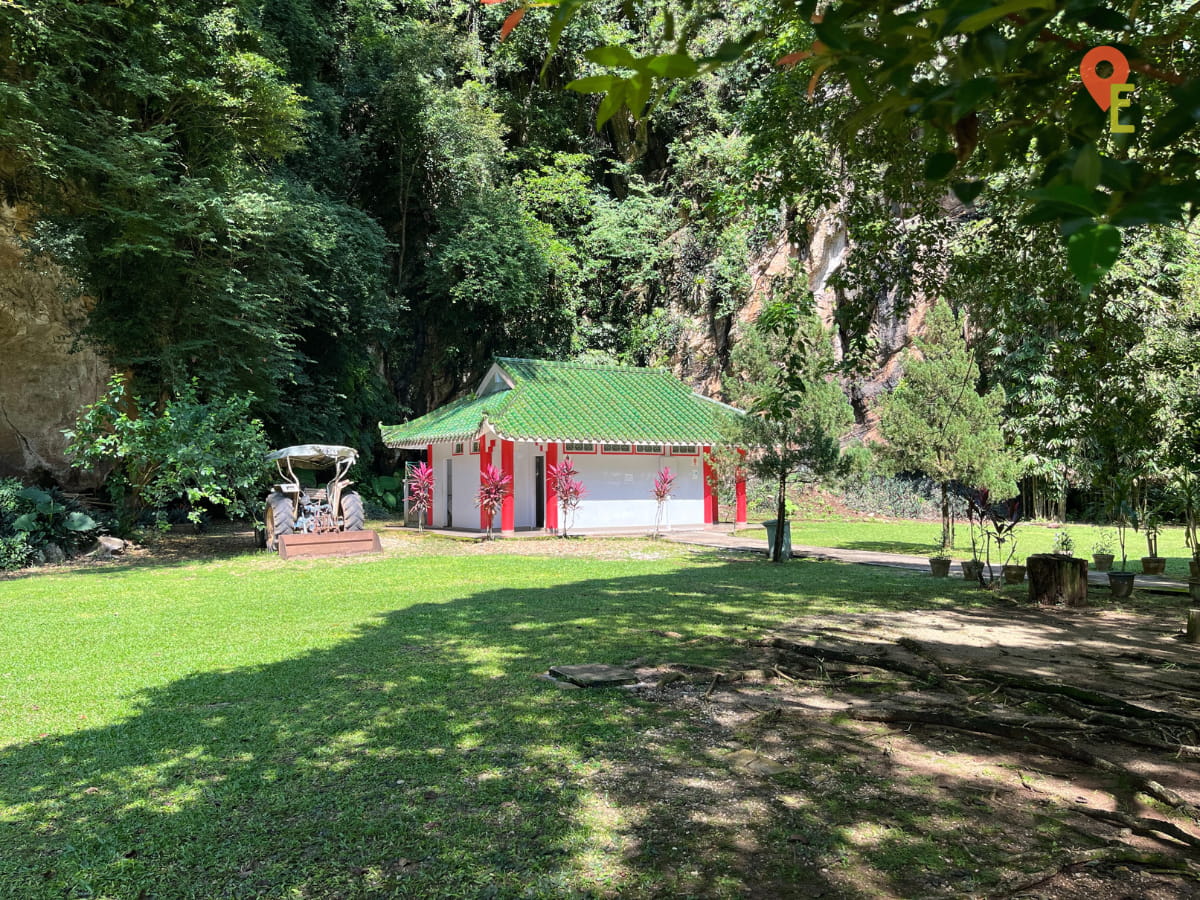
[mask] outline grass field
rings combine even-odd
[[[929,556],[940,544],[941,527],[938,521],[857,520],[792,521],[792,540],[794,544]],[[1016,559],[1022,560],[1030,554],[1052,552],[1056,530],[1066,530],[1074,541],[1074,555],[1090,559],[1093,545],[1102,530],[1100,526],[1080,524],[1056,525],[1026,523],[1018,526]],[[1168,558],[1166,574],[1187,578],[1189,571],[1188,562],[1192,556],[1186,545],[1183,527],[1166,527],[1159,538],[1159,554]],[[1126,536],[1127,569],[1141,572],[1140,558],[1147,553],[1144,536],[1131,530]],[[956,525],[956,558],[969,557],[971,548],[968,530],[964,521]],[[752,526],[743,533],[753,537],[766,534],[760,526]],[[1114,546],[1118,568],[1120,561],[1120,550]]]
[[[692,720],[619,690],[566,692],[536,676],[552,664],[677,659],[679,643],[657,632],[753,637],[806,612],[954,607],[985,603],[987,596],[964,585],[875,568],[800,562],[786,567],[693,555],[661,542],[606,543],[605,557],[482,554],[473,544],[431,553],[415,541],[381,559],[282,562],[258,555],[159,565],[121,565],[5,579],[0,589],[0,897],[404,897],[742,896],[748,887],[820,882],[822,867],[855,865],[857,852],[845,836],[865,811],[832,787],[809,805],[766,807],[750,824],[733,828],[655,809],[620,774],[634,766],[688,779],[713,767],[692,745]],[[889,854],[873,863],[883,879],[904,879],[915,852],[947,866],[922,818],[889,830]],[[688,660],[718,662],[728,646],[701,642],[688,649]],[[778,789],[808,790],[797,773],[780,777]],[[813,837],[802,853],[783,837],[800,831]]]

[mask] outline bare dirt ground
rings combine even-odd
[[[1180,616],[1097,610],[1055,610],[1003,604],[995,609],[810,617],[789,624],[764,641],[742,642],[724,670],[694,670],[685,663],[640,670],[652,699],[689,710],[716,753],[744,783],[739,795],[775,807],[789,802],[835,824],[843,865],[818,869],[823,886],[810,896],[1091,898],[1095,899],[1200,897],[1200,698],[1200,653],[1180,640]],[[800,831],[782,839],[800,849],[823,838]],[[801,790],[782,792],[769,783],[797,779]],[[682,660],[691,641],[679,634]]]

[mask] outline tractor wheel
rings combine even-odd
[[[340,501],[340,508],[342,519],[342,531],[363,531],[365,523],[365,517],[362,497],[356,492],[347,492],[342,494]]]
[[[278,551],[279,536],[292,533],[294,525],[294,519],[293,500],[287,495],[280,492],[272,492],[266,499],[265,521],[266,543],[268,549],[272,551]]]

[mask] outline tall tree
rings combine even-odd
[[[927,316],[925,335],[915,342],[915,351],[908,355],[902,380],[880,409],[879,429],[886,443],[879,446],[880,455],[898,471],[919,471],[940,485],[942,526],[941,549],[944,554],[953,546],[953,524],[949,494],[951,482],[960,482],[964,487],[988,490],[996,498],[1015,494],[1016,459],[1006,449],[1000,423],[1005,394],[998,386],[982,396],[978,391],[980,371],[963,337],[961,324],[946,302],[933,305]]]

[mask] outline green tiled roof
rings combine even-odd
[[[622,443],[716,444],[721,440],[721,423],[737,413],[732,407],[701,397],[665,370],[609,365],[499,358],[495,361],[514,385],[492,393],[464,398],[409,422],[380,428],[385,445],[415,447],[434,442],[468,440],[477,435],[485,420],[505,439],[530,441],[541,440]]]

